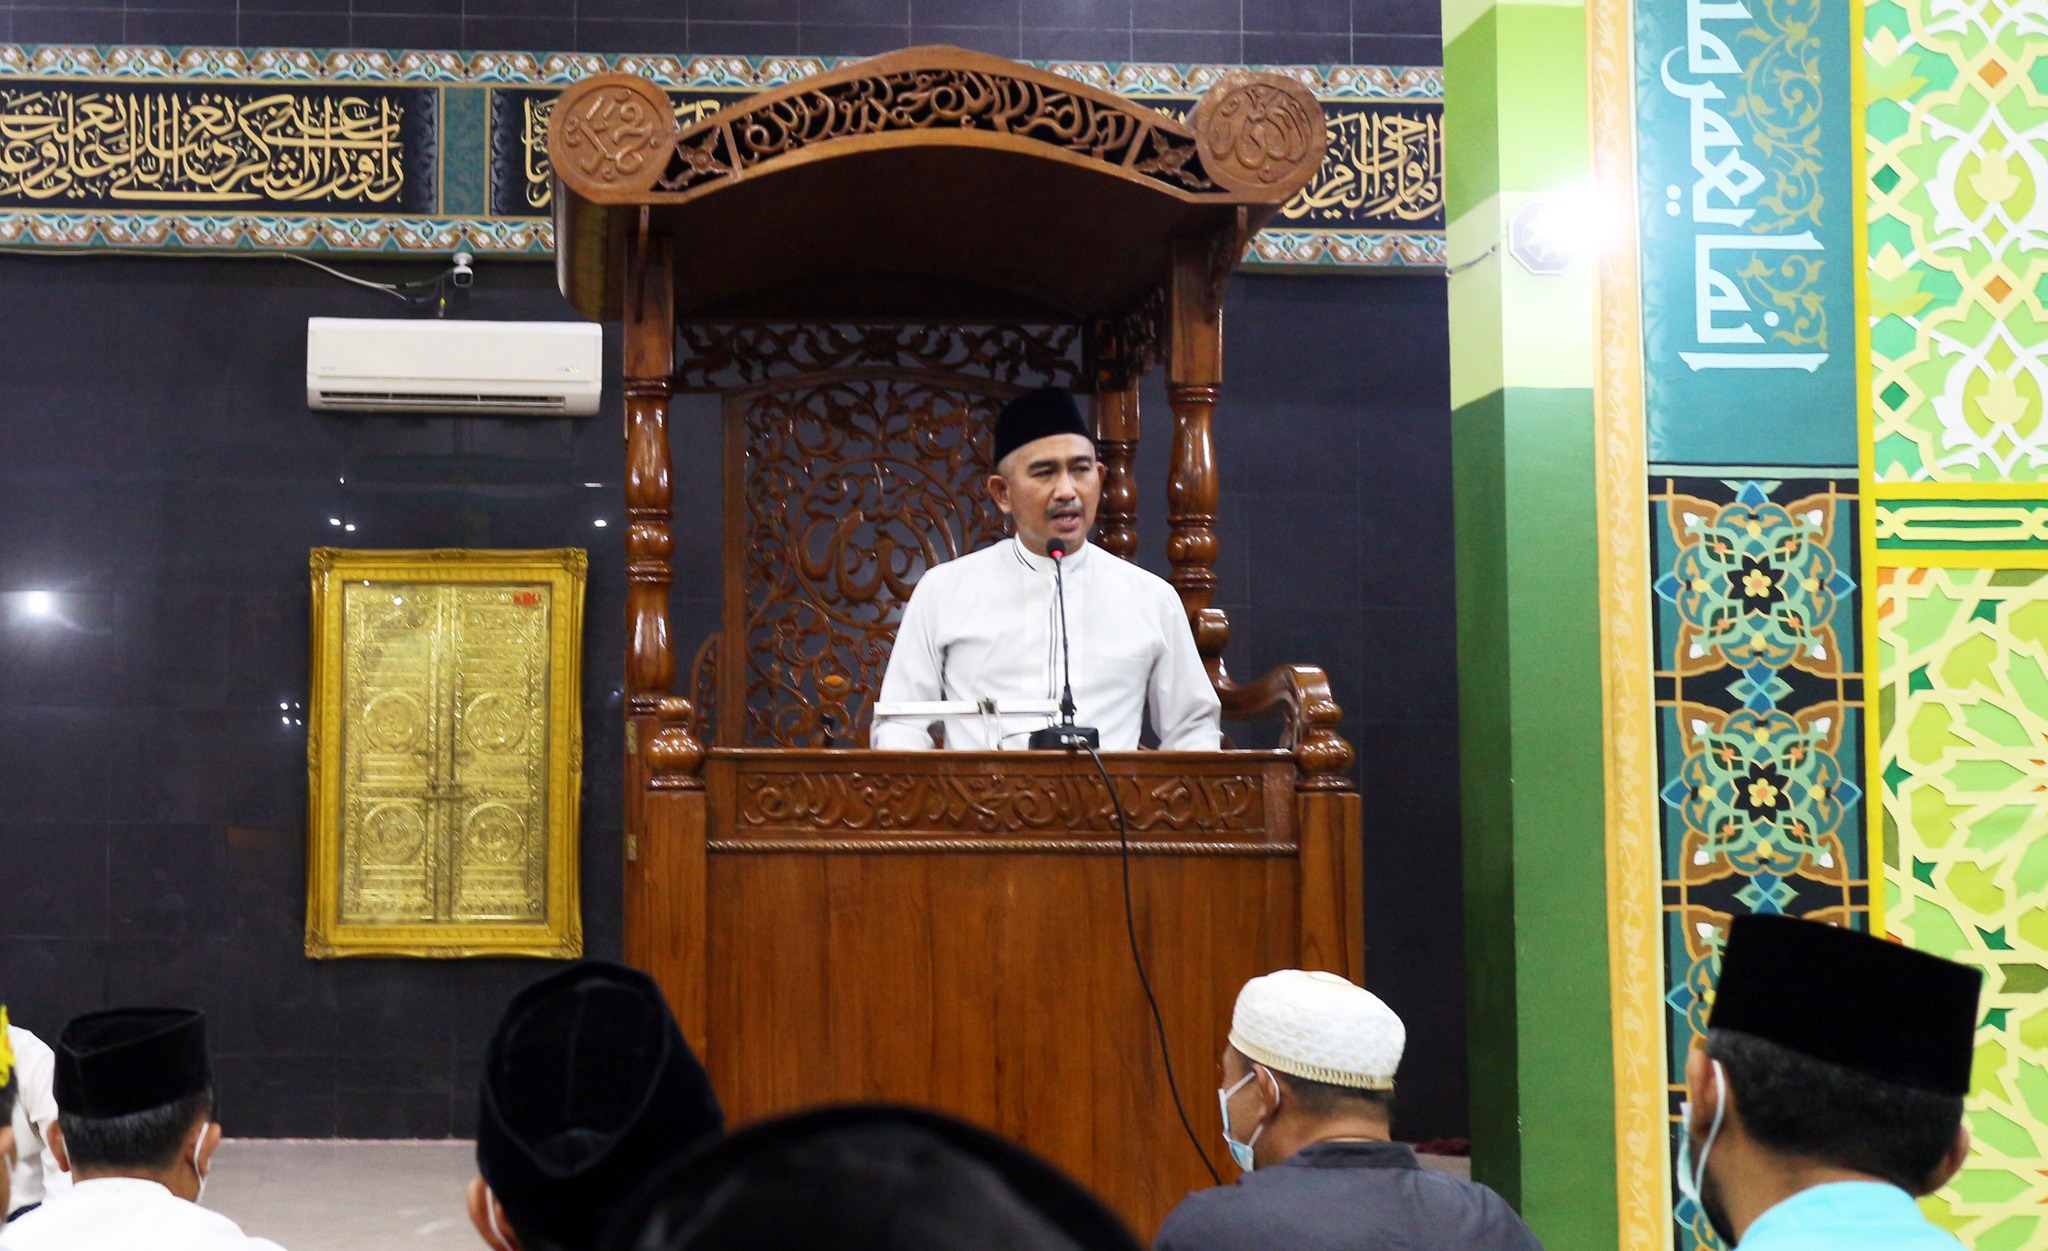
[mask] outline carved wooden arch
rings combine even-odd
[[[957,48],[922,47],[880,56],[748,97],[682,128],[659,86],[635,75],[604,73],[569,86],[556,106],[548,144],[560,190],[555,201],[562,289],[586,317],[619,317],[625,254],[698,210],[699,223],[717,221],[721,203],[786,204],[752,198],[756,184],[787,174],[807,179],[793,198],[815,195],[821,180],[843,179],[833,186],[904,189],[922,241],[942,253],[947,224],[971,227],[986,216],[984,201],[1021,193],[1055,194],[1089,219],[1117,220],[1118,247],[1144,239],[1152,249],[1103,282],[1097,262],[1076,275],[1054,253],[1018,258],[986,245],[930,261],[931,273],[1031,298],[1039,310],[1078,321],[1123,313],[1163,278],[1166,238],[1228,236],[1231,264],[1253,231],[1314,175],[1327,143],[1321,107],[1303,84],[1283,75],[1239,70],[1222,74],[1185,122],[1133,100],[1037,68]],[[685,281],[676,293],[679,315],[739,284],[734,265],[711,257],[712,280]],[[803,232],[786,228],[753,258],[773,262]],[[1015,224],[1003,236],[1027,251],[1034,243],[1028,225]],[[793,279],[814,280],[829,256],[808,258]],[[876,219],[862,226],[872,247]],[[614,210],[640,209],[638,222]]]
[[[550,138],[550,157],[566,183],[592,202],[679,203],[788,163],[822,159],[855,142],[864,150],[894,143],[1016,147],[1047,159],[1087,164],[1173,192],[1267,196],[1284,187],[1289,195],[1320,165],[1326,141],[1322,110],[1305,85],[1283,75],[1233,71],[1221,76],[1186,123],[1136,101],[1033,66],[962,49],[941,46],[908,49],[796,81],[731,105],[687,127],[678,126],[659,87],[633,74],[604,74],[582,80],[563,92]]]

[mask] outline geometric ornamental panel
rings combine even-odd
[[[1796,915],[1861,929],[1868,928],[1870,891],[1861,766],[1866,709],[1857,630],[1856,483],[1839,479],[1719,479],[1658,477],[1650,485],[1658,760],[1662,821],[1662,873],[1668,1089],[1680,1091],[1687,1051],[1702,1038],[1727,925],[1747,913]],[[1681,1199],[1673,1212],[1679,1251],[1719,1245],[1697,1205]],[[1675,1159],[1679,1093],[1668,1106]]]
[[[2038,0],[1871,0],[1865,18],[1866,131],[1873,476],[1877,481],[2048,482],[2048,290],[2048,28]]]
[[[1986,975],[1968,1116],[1974,1152],[1952,1185],[1922,1203],[1931,1216],[1973,1248],[2048,1249],[2048,993],[2048,770],[2048,569],[1882,569],[1879,582],[1881,764],[1886,832],[1886,927],[1889,935],[1914,947],[1980,967]]]

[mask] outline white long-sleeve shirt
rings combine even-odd
[[[15,1076],[17,1096],[12,1119],[16,1157],[10,1176],[11,1186],[10,1208],[17,1209],[39,1203],[70,1187],[70,1176],[58,1166],[47,1145],[48,1126],[57,1120],[58,1110],[54,1096],[55,1055],[51,1048],[27,1030],[9,1024],[7,1033],[16,1059]]]
[[[1135,750],[1147,712],[1162,750],[1217,750],[1221,747],[1220,704],[1201,662],[1180,599],[1166,580],[1086,543],[1063,562],[1076,722],[1100,730],[1102,750]],[[905,609],[878,699],[884,702],[994,699],[999,707],[1018,700],[1058,699],[1061,673],[1052,561],[1010,539],[925,571]],[[1030,731],[1051,723],[1046,716],[988,718],[969,716],[943,719],[945,746],[952,749],[1024,748]],[[930,748],[927,724],[892,719],[874,724],[870,746],[881,750]]]
[[[43,1206],[0,1229],[0,1251],[283,1251],[275,1242],[245,1235],[232,1219],[177,1197],[158,1182],[126,1177],[109,1177],[77,1181],[68,1191],[45,1202]]]

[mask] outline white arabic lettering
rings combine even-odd
[[[1827,353],[1773,351],[1758,324],[1769,330],[1779,323],[1776,311],[1757,312],[1739,282],[1715,264],[1715,252],[1824,252],[1824,244],[1810,231],[1790,236],[1726,233],[1746,226],[1757,210],[1744,202],[1767,182],[1763,172],[1747,159],[1743,137],[1717,106],[1728,97],[1714,76],[1743,74],[1743,68],[1723,38],[1708,28],[1707,23],[1753,19],[1743,0],[1687,0],[1686,7],[1685,82],[1674,75],[1673,65],[1682,49],[1672,48],[1661,61],[1658,72],[1665,90],[1687,104],[1688,155],[1693,175],[1689,198],[1676,184],[1667,188],[1666,214],[1678,216],[1688,198],[1692,226],[1723,228],[1694,236],[1694,307],[1696,341],[1725,350],[1678,353],[1692,370],[1779,368],[1814,370],[1829,358]]]

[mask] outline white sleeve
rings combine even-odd
[[[901,619],[878,697],[878,702],[936,701],[943,699],[943,655],[938,647],[932,626],[934,594],[929,593],[929,575],[914,589]],[[901,719],[875,720],[871,725],[870,747],[877,750],[927,750],[933,747],[928,725]]]
[[[1157,598],[1160,626],[1166,642],[1166,653],[1154,666],[1147,695],[1149,714],[1162,750],[1216,751],[1221,749],[1220,702],[1196,648],[1192,630],[1177,595],[1169,591]]]

